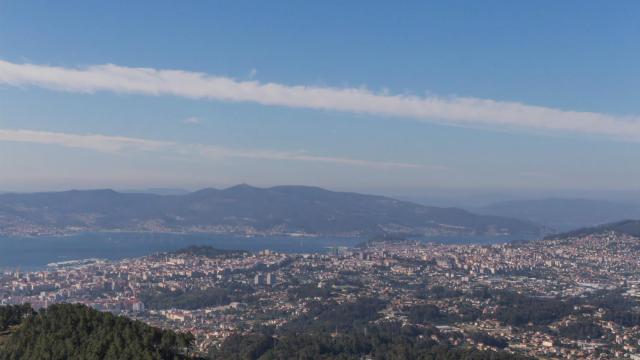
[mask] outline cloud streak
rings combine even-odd
[[[301,152],[288,152],[254,149],[240,149],[199,144],[185,144],[169,141],[163,141],[126,137],[91,134],[76,134],[16,129],[0,129],[0,142],[16,142],[63,146],[69,148],[82,149],[114,154],[135,151],[163,153],[189,157],[195,156],[208,159],[237,158],[278,161],[294,161],[343,165],[364,167],[378,169],[444,169],[436,166],[428,167],[418,164],[395,162],[380,162],[341,157],[319,156]]]
[[[394,95],[373,92],[364,88],[340,88],[297,85],[293,86],[275,83],[263,83],[256,81],[241,81],[226,77],[188,71],[125,67],[110,64],[91,66],[84,68],[68,68],[29,64],[18,64],[0,60],[0,84],[15,86],[34,86],[61,91],[87,93],[102,91],[159,96],[174,96],[195,99],[205,99],[234,102],[250,102],[270,106],[338,111],[408,118],[420,121],[436,122],[475,127],[490,127],[502,129],[523,129],[588,134],[632,141],[640,141],[640,116],[618,116],[601,113],[570,111],[526,104],[465,97],[422,97],[410,95]]]
[[[202,120],[200,118],[196,117],[189,117],[181,121],[184,123],[182,124],[191,125],[197,125],[201,124]]]

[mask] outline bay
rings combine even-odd
[[[329,236],[309,237],[275,236],[236,236],[200,234],[132,233],[87,233],[65,236],[50,236],[28,237],[0,236],[0,270],[13,270],[32,271],[44,269],[49,263],[92,258],[100,258],[112,260],[144,256],[154,253],[171,251],[193,245],[207,245],[222,249],[236,249],[254,251],[265,249],[286,253],[311,253],[324,252],[332,247],[341,246],[352,247],[366,239],[354,237],[333,237]],[[505,236],[495,237],[463,236],[440,236],[418,239],[424,241],[429,241],[450,244],[466,244],[473,243],[488,244],[509,242],[517,239]]]

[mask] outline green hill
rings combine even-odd
[[[0,360],[39,360],[43,359],[56,360],[97,360],[110,359],[115,360],[132,359],[185,359],[187,350],[194,340],[192,334],[177,334],[173,332],[154,328],[143,323],[109,313],[102,313],[82,305],[58,304],[25,318],[0,347]]]
[[[624,220],[626,221],[617,222],[594,227],[584,228],[565,233],[548,236],[547,239],[563,239],[573,237],[577,237],[613,232],[620,234],[624,234],[636,237],[640,237],[640,220]]]

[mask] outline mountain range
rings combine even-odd
[[[522,200],[497,202],[485,207],[478,208],[471,210],[480,214],[512,217],[540,224],[553,231],[565,232],[586,227],[591,227],[620,221],[628,219],[640,219],[640,205],[636,204],[601,200],[549,198],[551,199]]]
[[[0,195],[0,234],[11,235],[60,234],[91,231],[201,232],[232,234],[284,234],[299,233],[321,235],[359,235],[381,233],[423,235],[514,235],[538,236],[541,227],[531,222],[493,215],[479,215],[457,208],[444,208],[425,206],[386,197],[331,191],[315,187],[295,186],[280,186],[268,188],[258,188],[243,184],[222,190],[210,188],[182,195],[163,195],[144,193],[123,193],[110,190],[91,190],[21,194],[13,193]]]

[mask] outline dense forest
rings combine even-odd
[[[179,334],[149,326],[141,322],[107,313],[102,313],[82,305],[58,304],[27,316],[0,348],[0,360],[36,360],[47,359],[52,360],[75,359],[79,360],[102,359],[118,360],[127,359],[185,359],[188,355],[188,349],[194,340],[192,334]]]
[[[308,313],[280,328],[263,328],[251,334],[230,336],[220,348],[214,348],[210,354],[211,360],[258,360],[293,359],[303,360],[322,359],[359,359],[366,358],[391,360],[396,359],[447,359],[506,360],[527,358],[502,352],[480,351],[471,348],[451,346],[445,338],[456,337],[461,339],[461,334],[443,334],[435,327],[428,325],[403,325],[397,322],[379,322],[380,318],[379,312],[386,304],[383,300],[372,298],[364,298],[354,303],[335,303],[315,304]],[[499,342],[500,339],[485,337],[482,340]],[[438,342],[434,338],[444,340]]]
[[[494,337],[482,332],[473,332],[469,334],[469,338],[477,343],[481,343],[487,346],[495,347],[496,348],[503,349],[508,347],[508,343],[506,339],[499,337]]]
[[[266,332],[233,336],[227,339],[220,348],[215,348],[210,354],[211,360],[258,360],[293,359],[303,360],[330,359],[354,360],[366,358],[392,360],[420,359],[475,360],[511,360],[528,359],[525,357],[504,352],[482,351],[464,347],[454,347],[446,343],[441,344],[433,340],[430,336],[439,334],[437,329],[431,327],[423,328],[412,326],[403,326],[398,323],[384,323],[358,328],[353,328],[348,331],[335,333],[324,331],[315,334],[301,333],[270,334]]]
[[[426,323],[437,324],[443,322],[447,317],[437,306],[430,304],[413,305],[407,309],[408,316],[408,320],[412,323],[417,324]]]
[[[640,326],[640,312],[638,312],[638,302],[632,299],[623,296],[619,290],[603,290],[579,297],[561,299],[554,297],[540,297],[501,290],[492,290],[485,288],[479,288],[474,292],[474,296],[481,299],[494,298],[499,305],[493,315],[485,315],[485,317],[492,317],[507,325],[518,326],[532,325],[536,326],[547,325],[560,320],[569,315],[581,315],[583,311],[578,309],[604,309],[604,319],[626,327]],[[583,310],[589,312],[592,310]]]
[[[499,306],[496,311],[495,318],[503,323],[514,326],[519,326],[526,325],[530,323],[534,325],[546,325],[558,320],[572,313],[573,307],[570,303],[556,298],[546,298],[527,296],[512,292],[500,292],[497,296]]]
[[[333,301],[326,301],[313,303],[308,312],[291,321],[280,329],[281,332],[294,333],[308,333],[312,334],[336,331],[346,332],[354,328],[363,327],[369,322],[375,320],[380,316],[379,311],[383,309],[386,304],[381,300],[374,298],[363,298],[354,303],[344,303],[340,304]]]
[[[20,324],[23,319],[27,316],[32,315],[34,312],[29,304],[25,304],[23,305],[18,305],[0,306],[0,332],[5,331],[10,327],[16,325]]]
[[[577,321],[561,327],[558,330],[560,336],[568,338],[580,340],[593,339],[599,338],[604,335],[603,329],[598,325],[593,322],[593,320],[585,318],[579,318]]]
[[[629,298],[624,297],[619,291],[602,291],[594,294],[585,300],[589,304],[597,308],[605,309],[604,319],[615,322],[619,325],[629,327],[640,326],[640,313],[638,310],[638,302]]]

